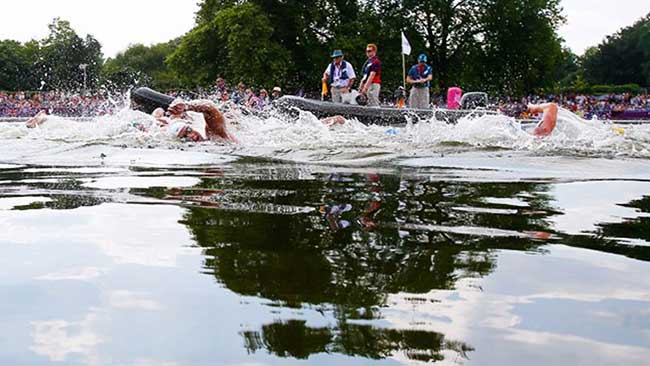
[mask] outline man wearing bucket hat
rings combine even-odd
[[[334,50],[331,56],[332,60],[324,72],[322,81],[330,86],[332,102],[337,103],[342,103],[342,95],[349,92],[356,78],[354,70],[351,64],[343,59],[345,54],[340,50]]]
[[[432,69],[427,63],[427,56],[421,53],[418,57],[418,64],[414,65],[410,70],[407,77],[407,83],[412,85],[409,98],[409,107],[412,108],[425,109],[429,108],[430,102],[430,83],[433,77],[432,73]]]

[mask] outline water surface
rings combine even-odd
[[[17,125],[1,125],[0,194],[0,294],[0,365],[409,365],[433,362],[442,365],[576,365],[644,365],[650,354],[650,161],[645,158],[646,132],[642,127],[626,136],[611,134],[611,142],[584,136],[560,150],[561,137],[551,141],[524,140],[506,124],[481,135],[473,124],[444,132],[429,125],[430,140],[417,140],[408,127],[395,136],[353,125],[320,134],[321,127],[309,120],[290,124],[272,118],[256,128],[253,119],[242,121],[242,145],[179,144],[156,134],[140,134],[114,121],[102,126],[111,131],[88,132],[83,125],[28,131]],[[595,136],[613,133],[604,129]]]

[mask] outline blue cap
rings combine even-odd
[[[342,51],[338,49],[336,50],[334,50],[331,56],[332,58],[343,57],[344,55]]]
[[[427,60],[428,60],[426,55],[424,54],[420,54],[418,57],[418,61],[421,62],[427,62]]]

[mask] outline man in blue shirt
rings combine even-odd
[[[418,58],[418,64],[414,65],[410,70],[407,77],[407,83],[412,85],[409,98],[409,108],[428,109],[430,105],[430,83],[433,77],[432,72],[432,68],[426,64],[427,60],[427,55],[421,54]]]

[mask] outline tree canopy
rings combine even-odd
[[[85,64],[86,83],[89,88],[93,88],[98,85],[100,71],[103,65],[103,57],[100,43],[89,34],[84,39],[78,35],[67,21],[55,18],[49,26],[49,34],[45,39],[38,41],[31,41],[24,44],[13,41],[0,41],[0,89],[9,90],[31,90],[40,89],[44,90],[59,89],[72,90],[81,89],[84,84],[84,73],[80,66]]]
[[[587,82],[594,84],[623,84],[632,83],[640,85],[650,86],[650,13],[631,26],[622,29],[613,35],[607,37],[599,46],[588,49],[583,58],[584,75]]]
[[[559,0],[320,0],[309,2],[294,0],[200,0],[194,28],[176,39],[153,45],[133,44],[113,58],[103,60],[100,43],[92,36],[80,37],[67,21],[57,18],[49,25],[49,35],[45,38],[24,43],[8,40],[0,41],[0,90],[22,90],[81,89],[84,80],[80,65],[85,64],[88,88],[106,87],[124,90],[135,85],[146,85],[159,89],[210,87],[219,75],[232,84],[241,82],[258,87],[282,86],[287,92],[319,90],[320,79],[334,49],[341,49],[359,75],[366,58],[364,51],[367,43],[377,43],[383,66],[383,90],[388,94],[402,83],[401,32],[409,39],[413,52],[406,60],[408,68],[420,53],[426,54],[434,71],[434,89],[441,93],[449,86],[460,86],[467,90],[484,90],[494,94],[522,95],[527,93],[570,88],[585,90],[596,84],[634,84],[626,88],[650,85],[650,15],[608,37],[600,44],[579,57],[565,47],[556,30],[564,21]]]

